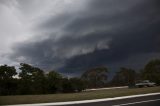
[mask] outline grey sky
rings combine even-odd
[[[80,73],[89,68],[99,66],[107,66],[113,70],[121,66],[129,67],[137,69],[143,67],[150,59],[160,58],[159,50],[160,40],[160,14],[159,0],[0,0],[0,38],[1,36],[0,43],[0,64],[5,64],[16,65],[21,62],[25,62],[44,69],[47,70],[55,69],[67,74],[75,74]]]

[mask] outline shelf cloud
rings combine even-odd
[[[99,66],[105,66],[109,67],[113,70],[121,66],[129,67],[137,69],[142,67],[151,59],[160,58],[160,29],[159,31],[160,25],[160,4],[159,0],[85,0],[15,0],[11,1],[9,0],[0,0],[0,38],[1,36],[0,43],[0,64],[16,64],[22,62],[28,63],[46,70],[50,70],[54,69],[66,74],[71,74],[75,75],[80,74],[88,68]]]

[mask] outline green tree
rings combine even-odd
[[[48,93],[52,93],[61,92],[62,90],[62,78],[63,78],[61,74],[60,74],[55,71],[50,71],[47,75],[47,83]]]
[[[68,78],[63,78],[62,88],[62,92],[67,93],[74,92],[74,89],[71,82]]]
[[[89,70],[82,74],[81,78],[84,80],[86,80],[88,83],[88,87],[104,87],[107,81],[108,77],[108,69],[105,67],[96,67],[98,68],[94,68]]]
[[[45,91],[45,78],[43,70],[40,69],[36,67],[34,67],[28,64],[22,63],[19,65],[22,67],[18,68],[22,71],[19,73],[20,81],[20,92],[23,94],[37,94],[44,93]]]
[[[11,66],[4,65],[0,66],[0,80],[7,79],[12,79],[14,75],[15,76],[17,73],[15,67]]]
[[[70,83],[71,81],[73,91],[77,92],[81,92],[82,90],[86,89],[86,82],[80,78],[79,78],[73,77],[75,78],[70,78]]]
[[[16,71],[15,67],[11,66],[3,65],[1,66],[0,67],[0,95],[11,95],[12,93],[12,95],[16,93],[17,85],[17,80],[12,77],[15,76],[17,74]]]
[[[156,59],[157,60],[151,60],[145,67],[142,73],[143,79],[152,81],[158,84],[159,86],[160,84],[160,60]]]
[[[131,86],[135,84],[136,72],[134,70],[122,67],[121,69],[120,67],[120,71],[116,72],[115,76],[113,78],[111,84],[112,82],[112,85],[118,86],[122,86],[127,85]]]

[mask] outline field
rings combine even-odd
[[[158,87],[141,88],[136,88],[132,89],[124,88],[114,89],[104,90],[90,91],[78,93],[59,94],[40,95],[25,95],[9,96],[0,96],[0,105],[4,105],[19,104],[23,104],[40,103],[57,102],[71,101],[84,100],[94,99],[107,98],[112,97],[123,96],[139,94],[151,93],[160,92],[160,86]]]

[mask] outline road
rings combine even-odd
[[[118,97],[111,98],[97,99],[89,100],[75,101],[61,102],[45,103],[31,104],[27,104],[11,105],[7,105],[10,106],[160,106],[160,92],[156,93],[152,93],[144,94],[134,95]]]
[[[160,95],[151,95],[153,96],[138,97],[126,99],[116,100],[106,101],[102,102],[88,103],[79,104],[69,105],[66,106],[160,106]],[[65,106],[67,105],[63,105],[61,106]]]

